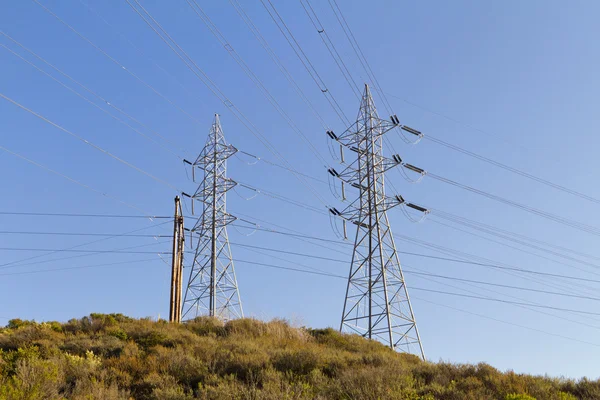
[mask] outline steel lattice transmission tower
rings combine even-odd
[[[195,162],[191,163],[193,172],[197,168],[203,171],[204,177],[193,196],[185,195],[192,198],[192,213],[194,213],[194,203],[198,200],[202,205],[202,214],[198,219],[192,229],[192,236],[197,238],[195,252],[183,303],[183,319],[189,319],[201,315],[213,316],[223,320],[229,320],[243,317],[243,313],[226,226],[237,219],[226,212],[226,193],[235,186],[236,182],[226,177],[227,159],[236,153],[237,149],[225,141],[218,114],[216,114],[205,146]]]
[[[395,114],[390,121],[379,119],[368,85],[366,85],[357,120],[345,132],[338,136],[331,131],[327,132],[330,138],[340,143],[340,149],[347,148],[356,154],[356,159],[339,173],[334,169],[329,169],[329,173],[342,181],[342,195],[345,199],[347,185],[358,190],[360,195],[342,211],[332,208],[329,212],[344,219],[344,235],[346,235],[346,220],[356,225],[356,234],[340,329],[344,332],[356,333],[368,338],[378,340],[397,350],[416,354],[425,358],[394,240],[386,211],[396,206],[405,205],[420,211],[427,211],[406,201],[399,195],[389,197],[385,195],[384,174],[387,170],[403,164],[399,154],[389,158],[383,157],[382,140],[385,133],[397,127],[414,134],[414,130],[400,125]]]

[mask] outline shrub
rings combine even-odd
[[[600,381],[584,379],[577,381],[519,374],[510,371],[503,373],[486,364],[468,365],[423,362],[416,356],[397,353],[377,342],[367,340],[357,335],[344,335],[333,329],[295,329],[282,319],[265,323],[252,319],[235,320],[225,324],[216,319],[203,317],[178,325],[144,319],[136,320],[117,314],[93,314],[80,319],[73,319],[66,323],[12,320],[6,328],[0,329],[0,399],[153,399],[335,399],[374,399],[431,400],[486,399],[525,400],[540,399],[557,400],[600,399]]]
[[[535,398],[525,394],[508,394],[507,396],[506,394],[505,400],[536,400]]]

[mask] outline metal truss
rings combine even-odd
[[[213,316],[225,321],[237,318],[243,318],[243,313],[226,226],[236,218],[226,212],[226,192],[235,186],[236,182],[226,177],[226,160],[237,152],[236,148],[226,143],[221,126],[218,113],[212,125],[208,139],[201,153],[191,165],[193,172],[197,168],[203,171],[204,178],[193,195],[185,195],[192,198],[192,213],[194,213],[194,202],[202,203],[202,213],[191,230],[193,238],[197,240],[183,304],[183,319],[190,319],[202,315]]]
[[[382,140],[385,133],[397,127],[407,131],[412,128],[402,126],[395,115],[389,120],[380,119],[368,86],[366,84],[357,121],[339,136],[328,130],[329,137],[356,155],[356,159],[339,173],[333,168],[329,169],[330,174],[342,182],[342,198],[346,198],[346,190],[358,190],[359,196],[341,211],[331,207],[330,212],[335,216],[342,217],[346,236],[346,221],[356,225],[356,234],[340,329],[343,332],[356,333],[368,338],[381,341],[395,350],[417,354],[424,359],[424,353],[387,214],[389,209],[403,204],[419,211],[427,210],[407,202],[399,195],[389,197],[385,195],[384,173],[390,169],[403,164],[399,155],[394,155],[390,158],[383,156]]]

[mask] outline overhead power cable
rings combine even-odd
[[[440,247],[426,242],[420,241],[410,237],[403,235],[397,235],[396,233],[395,237],[401,240],[408,241],[415,243],[419,246],[423,246],[424,245],[428,248],[445,253],[448,252]],[[298,207],[309,209],[310,211],[319,212],[319,211],[304,203],[289,199],[274,193],[270,193],[271,197],[272,197],[281,201],[287,202]],[[539,284],[555,287],[555,288],[561,286],[557,282],[549,283],[540,281]],[[461,257],[466,255],[470,258],[475,257],[466,253],[462,253]],[[253,190],[257,188],[252,187]],[[400,250],[399,253],[403,253]],[[569,290],[574,290],[572,289],[566,289]],[[247,223],[252,223],[251,221]]]
[[[415,239],[405,235],[395,234],[394,237],[398,238],[398,239],[415,243],[420,246],[424,245],[428,248],[438,251],[446,252],[442,247],[429,243]],[[517,271],[533,273],[539,275],[545,275],[545,274],[520,268],[510,266],[507,268],[503,267],[498,263],[494,264],[493,262],[487,263],[482,263],[478,262],[473,264],[478,264],[497,267],[504,270],[511,271]],[[283,197],[274,193],[270,193],[275,198],[282,201],[288,202],[293,205],[304,208],[308,208],[309,210],[317,212],[317,210],[311,210],[312,207],[303,203]],[[466,253],[461,253],[461,257],[466,256],[470,258],[477,257]],[[590,281],[588,278],[574,278],[575,280]],[[413,253],[398,251],[399,254],[413,254]],[[264,230],[273,232],[277,230],[268,229]],[[452,259],[455,261],[460,262],[465,260]],[[254,224],[251,220],[247,223]],[[341,244],[345,242],[337,242]],[[545,283],[539,282],[542,284],[547,284]],[[253,186],[252,189],[256,189]],[[552,276],[552,274],[546,276]],[[466,263],[472,263],[470,262],[465,262]]]
[[[502,284],[498,283],[482,281],[429,273],[427,273],[412,269],[410,265],[404,263],[404,265],[409,267],[409,269],[403,269],[405,273],[439,278],[449,280],[479,284],[483,285],[492,286],[524,291],[560,296],[583,299],[589,300],[600,301],[600,297],[577,295],[559,292],[530,288],[519,286]],[[240,247],[262,250],[269,252],[279,253],[284,254],[316,259],[321,260],[347,264],[348,260],[335,259],[327,257],[318,256],[313,254],[295,252],[261,246],[255,246],[231,242],[231,244]],[[410,253],[414,255],[416,253]]]
[[[520,324],[500,319],[486,315],[473,312],[469,311],[456,307],[441,303],[434,302],[429,299],[426,299],[415,296],[411,296],[412,298],[428,303],[438,306],[486,319],[529,330],[539,333],[572,341],[593,346],[600,347],[600,344],[589,342],[552,332],[550,332]]]
[[[0,234],[21,235],[40,235],[63,236],[94,236],[105,237],[109,236],[111,237],[116,236],[125,237],[148,238],[159,238],[172,237],[172,235],[165,235],[159,234],[155,235],[147,234],[125,234],[103,233],[76,232],[48,232],[26,231],[0,231]]]
[[[24,212],[4,211],[0,211],[0,215],[6,215],[29,216],[40,216],[63,217],[74,217],[97,218],[128,218],[141,219],[139,218],[148,219],[172,219],[172,216],[141,215],[130,215],[108,214],[89,214],[67,213],[54,213],[32,212]]]
[[[271,1],[267,0],[269,7],[264,0],[260,0],[263,6],[298,58],[308,73],[328,102],[334,111],[345,125],[349,125],[349,120],[341,107],[302,48],[285,22]]]
[[[172,254],[169,252],[163,252],[141,251],[129,251],[107,250],[78,250],[80,249],[72,250],[53,249],[37,248],[24,248],[4,247],[0,247],[0,251],[11,251],[46,252],[65,252],[80,253],[109,254]],[[151,245],[170,243],[166,241],[154,243]]]
[[[74,28],[49,9],[43,5],[37,0],[32,0],[45,11],[52,16],[87,43],[93,47],[107,58],[121,69],[130,75],[167,102],[176,108],[197,124],[201,123],[194,117],[171,100],[165,96],[152,86],[138,76],[121,63]]]
[[[265,38],[241,5],[238,0],[229,0],[231,4],[255,37],[268,54],[272,61],[274,62],[285,77],[292,86],[298,95],[309,108],[320,123],[325,131],[329,130],[329,127],[319,112],[316,108],[304,93],[289,71],[271,47]]]
[[[470,298],[488,301],[498,302],[507,304],[518,305],[522,305],[530,307],[534,307],[548,309],[558,311],[570,312],[589,315],[593,315],[600,316],[600,313],[596,312],[592,312],[583,310],[570,309],[566,308],[556,307],[545,305],[540,305],[533,303],[527,303],[517,302],[501,299],[478,296],[436,290],[424,288],[413,287],[412,286],[410,290],[416,290],[447,295]]]
[[[538,271],[523,268],[511,267],[490,263],[486,263],[445,257],[423,254],[410,252],[398,251],[399,253],[409,255],[426,258],[434,259],[451,262],[464,264],[473,265],[505,270],[514,271],[530,274],[573,280],[591,283],[600,283],[600,280],[594,279],[584,278],[561,274],[557,274]]]
[[[562,261],[556,259],[548,256],[557,257],[600,270],[600,264],[593,263],[550,249],[526,241],[520,240],[510,236],[505,236],[497,232],[480,229],[458,220],[448,220],[453,223],[464,226],[475,231],[473,232],[460,228],[456,226],[432,219],[428,220],[439,225],[465,233],[476,237],[485,240],[540,258],[559,264],[595,275],[600,276],[600,272],[593,271]],[[507,241],[545,253],[541,254],[491,238],[476,232],[479,232],[498,237]],[[439,216],[434,217],[439,219]]]
[[[257,156],[252,154],[238,149],[238,152],[255,159],[258,161],[262,161],[268,165],[283,169],[294,174],[297,174],[305,177],[325,184],[330,184],[326,180],[317,178],[299,171],[291,169],[287,167],[277,163],[268,160],[262,157]]]
[[[135,210],[139,211],[143,214],[149,215],[146,211],[134,205],[92,187],[66,175],[50,168],[22,155],[11,150],[3,146],[0,146],[0,150],[19,158],[31,164],[49,172],[56,175],[61,177],[75,184],[93,192],[115,201]],[[135,216],[135,218],[149,218],[144,216]],[[26,215],[26,213],[22,213],[21,215]],[[3,214],[1,211],[0,215]]]
[[[464,259],[437,256],[427,254],[404,251],[396,251],[400,254],[410,255],[420,257],[471,265],[475,265],[498,269],[512,271],[520,272],[528,274],[552,277],[585,282],[600,283],[600,279],[598,280],[567,275],[550,273],[532,270],[524,268],[504,266],[499,264],[471,261]],[[314,240],[317,241],[328,242],[346,245],[352,245],[351,243],[303,234],[299,234],[280,231],[273,229],[256,226],[252,227],[241,225],[237,225],[238,227],[250,229],[256,229],[263,232]],[[242,219],[238,219],[249,224],[256,225],[256,223]],[[408,237],[399,235],[398,239],[404,240]]]
[[[372,83],[379,92],[380,96],[383,101],[384,106],[390,115],[394,115],[395,114],[380,84],[369,63],[353,33],[351,28],[343,14],[336,0],[327,0],[333,12],[347,39],[350,43],[353,50],[365,72]],[[401,136],[406,143],[412,143],[402,135]]]
[[[140,4],[138,0],[126,0],[129,5],[132,9],[182,61],[191,72],[222,102],[234,115],[269,151],[283,162],[290,170],[294,170],[286,159],[270,142],[246,116],[228,99],[220,89],[197,64],[164,29],[144,7]],[[322,197],[302,176],[295,174],[295,177],[326,207],[328,206]]]
[[[424,246],[435,251],[440,251],[447,254],[448,250],[444,250],[441,246],[433,245],[433,244],[417,240],[408,236],[396,234],[393,236],[401,240],[408,241],[414,243],[419,246]],[[296,206],[308,209],[315,212],[320,212],[317,210],[311,208],[313,207],[298,201],[289,199],[274,193],[270,193],[273,198],[283,201]],[[559,283],[555,282],[545,282],[539,281],[538,283],[546,286],[550,286],[556,288],[563,286]],[[470,259],[476,256],[461,252],[460,257],[464,259],[465,254]],[[566,290],[573,291],[575,289],[568,289],[562,288]],[[568,284],[573,285],[569,282],[565,282],[565,284]],[[456,254],[459,252],[452,251]],[[511,271],[509,270],[502,270],[505,271]],[[529,279],[535,279],[533,278],[526,278]],[[403,253],[400,250],[399,253]],[[504,272],[510,274],[510,272]],[[520,278],[524,278],[521,275]]]
[[[276,257],[271,254],[267,254],[255,249],[262,249],[268,252],[278,253],[282,250],[255,246],[252,246],[254,252],[256,252],[287,262],[314,270],[312,267],[292,261],[287,258]],[[525,309],[557,318],[566,320],[573,323],[579,324],[597,329],[600,329],[600,327],[590,325],[583,322],[570,319],[545,312],[538,309],[531,309],[526,306],[518,305],[517,306]],[[571,296],[577,298],[584,298],[593,299],[596,297],[573,295],[566,293],[544,291],[539,292],[547,292],[547,294],[556,294],[566,296]],[[334,251],[347,255],[347,252],[322,245],[321,243],[307,242],[309,244],[325,248],[329,251]],[[511,298],[523,301],[527,301],[523,299],[492,290],[492,292]],[[326,258],[310,254],[304,254],[306,257],[318,259],[326,259]],[[512,289],[527,291],[529,288],[511,286]],[[452,285],[444,284],[447,286],[454,287],[461,290],[466,290]],[[329,260],[342,263],[346,263],[346,261],[340,260]],[[485,282],[489,286],[495,286],[496,284],[489,282]],[[531,289],[532,292],[538,292],[538,289]],[[338,244],[349,244],[345,242],[341,242]],[[473,284],[465,283],[468,285],[473,286]],[[300,239],[298,240],[306,241],[306,239]],[[291,254],[294,252],[283,252]],[[292,236],[293,239],[299,239],[293,236]],[[320,272],[325,272],[321,270],[316,270]],[[504,285],[498,284],[498,286],[506,286]],[[300,255],[302,254],[295,253],[295,255]],[[483,284],[484,282],[480,281],[477,281]],[[452,279],[452,277],[448,277],[448,279]],[[430,278],[428,280],[434,280]],[[461,281],[459,278],[457,281]]]
[[[270,92],[259,78],[236,51],[235,49],[200,6],[196,0],[186,0],[195,13],[203,22],[227,52],[236,62],[242,69],[245,73],[292,129],[305,143],[318,160],[322,163],[326,167],[328,163],[311,141],[295,123],[277,100]]]
[[[100,152],[133,169],[164,185],[165,185],[179,193],[183,192],[163,179],[159,178],[119,157],[99,146],[94,144],[80,136],[37,113],[5,95],[0,92],[0,97],[6,100],[25,111],[26,111],[38,118],[73,137]]]
[[[419,287],[411,286],[411,290],[415,290],[452,296],[468,298],[502,303],[512,305],[521,305],[525,306],[564,312],[571,312],[580,314],[600,316],[600,312],[596,312],[583,310],[573,309],[523,302],[518,302],[495,298],[471,295],[425,288]],[[246,263],[277,269],[288,270],[304,273],[331,277],[346,280],[346,276],[322,272],[306,270],[295,268],[284,267],[276,265],[256,262],[249,262],[245,260],[233,260],[237,262]]]
[[[489,158],[470,151],[456,145],[447,142],[441,139],[428,135],[424,135],[425,138],[433,142],[474,158],[521,176],[558,190],[586,200],[600,205],[600,199],[583,193],[566,187],[561,185],[539,177],[521,170],[499,162]]]
[[[582,281],[591,282],[590,280],[583,278],[577,279],[579,283],[568,281],[570,280],[558,281],[553,278],[546,278],[542,273],[533,275],[528,273],[524,275],[516,274],[512,271],[526,268],[516,267],[510,264],[500,262],[465,252],[442,246],[429,242],[413,238],[405,235],[395,234],[394,236],[398,239],[412,244],[419,247],[423,247],[445,255],[449,255],[460,261],[467,261],[466,265],[475,265],[474,263],[484,264],[480,266],[491,268],[496,267],[502,267],[497,269],[503,273],[514,276],[522,279],[534,281],[542,285],[559,289],[576,294],[581,293],[581,290],[587,290],[596,295],[598,289],[582,283]],[[403,254],[410,254],[408,251]],[[567,286],[575,286],[570,288]]]
[[[498,283],[454,277],[444,275],[434,274],[417,271],[410,269],[405,269],[404,272],[410,274],[434,277],[449,280],[472,283],[489,286],[493,286],[517,290],[547,294],[589,300],[600,301],[600,297],[577,295],[565,293],[524,287],[511,285],[507,285]]]
[[[320,208],[314,207],[276,193],[262,189],[237,181],[238,185],[245,188],[275,199],[306,209],[310,211],[324,215],[327,215],[327,212]]]
[[[5,273],[0,273],[0,276],[9,276],[26,275],[42,273],[74,270],[94,268],[100,267],[104,267],[127,264],[127,265],[153,261],[160,260],[160,258],[153,257],[140,260],[130,260],[110,263],[96,264],[91,265],[79,266],[57,268],[34,270],[24,271]]]
[[[461,282],[462,285],[473,287],[479,291],[476,291],[457,286],[446,282],[441,282],[433,278],[419,275],[414,276],[441,285],[446,289],[450,287],[475,296],[478,297],[485,297],[493,300],[494,298],[489,292],[511,299],[511,301],[522,304],[512,304],[516,307],[528,310],[540,314],[546,315],[572,323],[600,330],[600,326],[594,325],[567,317],[561,315],[557,315],[551,312],[547,312],[537,307],[528,306],[528,304],[539,306],[544,306],[547,304],[543,304],[538,301],[530,301],[526,299],[494,290],[487,287],[484,294],[478,293],[484,289],[475,284],[465,282]],[[587,320],[591,319],[596,321],[600,321],[600,318],[590,316],[586,316],[585,319]]]
[[[11,49],[4,45],[0,44],[5,49],[38,71],[51,79],[83,100],[94,107],[147,140],[181,160],[183,159],[176,150],[174,150],[142,132],[122,119],[112,114],[107,110],[101,107],[93,101],[83,95],[42,69]],[[164,141],[170,142],[161,134],[144,124],[140,121],[116,106],[112,103],[87,87],[74,79],[30,50],[25,47],[11,37],[0,31],[0,33],[39,59],[59,73],[66,77],[101,101],[108,106],[140,125],[149,130]]]
[[[439,210],[435,210],[436,217],[460,224],[485,233],[497,235],[507,240],[511,238],[519,239],[518,243],[527,242],[531,242],[537,244],[583,257],[598,260],[600,260],[600,257],[594,255],[544,241],[528,236],[496,227],[491,225],[482,223],[477,221]]]
[[[299,0],[305,12],[331,56],[334,60],[339,70],[348,84],[352,92],[355,94],[356,98],[360,100],[361,96],[361,92],[360,88],[356,83],[350,72],[336,48],[328,33],[319,19],[309,0],[306,0],[306,6],[303,0]]]
[[[90,245],[121,237],[122,235],[133,234],[144,230],[162,226],[171,222],[172,217],[167,221],[136,229],[112,236],[102,238],[57,250],[42,254],[37,255],[14,261],[5,263],[0,265],[0,269],[5,269],[25,266],[30,265],[37,265],[43,263],[62,260],[79,257],[84,257],[88,255],[69,256],[71,257],[48,260],[31,262],[27,264],[23,264],[24,262],[29,261],[61,252],[79,248]],[[132,247],[128,248],[122,248],[116,250],[128,250]],[[69,216],[77,215],[75,214],[70,214]],[[52,216],[56,216],[56,214],[51,214]]]
[[[600,235],[600,228],[599,228],[557,215],[499,196],[452,180],[432,173],[428,172],[428,176],[439,181],[468,191],[501,203],[514,207],[539,216],[582,231],[596,235]]]
[[[267,232],[281,235],[301,238],[315,240],[325,242],[330,242],[338,244],[349,245],[353,245],[348,242],[341,242],[338,240],[328,239],[316,237],[308,235],[300,234],[278,231],[273,229],[257,226],[250,227],[241,225],[237,225],[238,227],[251,229],[255,229],[259,231]],[[248,221],[245,221],[254,225],[257,225]],[[241,221],[244,221],[243,219],[237,219]]]
[[[432,214],[469,227],[490,234],[494,235],[506,240],[510,241],[542,251],[558,257],[584,264],[596,268],[600,268],[598,265],[584,261],[575,258],[556,251],[550,250],[526,242],[523,240],[539,243],[562,250],[583,256],[600,260],[600,257],[593,256],[570,249],[559,246],[557,246],[528,237],[524,237],[513,232],[503,231],[500,233],[489,231],[494,228],[489,226],[479,227],[473,224],[481,224],[471,220],[464,221],[456,220],[460,218],[439,210],[431,210]],[[492,240],[493,242],[506,246],[555,262],[575,268],[581,269],[570,264],[565,264],[547,257],[512,246],[507,244]],[[282,166],[246,152],[240,151],[242,153],[276,167],[286,169]],[[306,174],[306,177],[323,183],[327,182]],[[461,229],[450,226],[437,221],[432,221],[455,229]],[[476,235],[488,240],[491,239]],[[519,236],[525,240],[518,239]],[[470,234],[470,232],[465,232]]]
[[[183,90],[189,95],[197,99],[198,101],[203,102],[203,98],[199,96],[197,92],[192,90],[181,82],[177,77],[166,69],[145,53],[128,38],[125,34],[110,23],[95,9],[91,7],[87,0],[80,0],[78,1],[100,19],[104,24],[117,33],[117,35],[123,39],[130,46],[142,56],[146,58],[156,67],[163,72]],[[183,154],[187,150],[183,149],[179,149]]]

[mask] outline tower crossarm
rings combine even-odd
[[[210,168],[214,163],[214,153],[218,154],[219,160],[225,160],[229,158],[239,151],[233,145],[216,142],[218,143],[208,143],[197,158],[192,164],[195,167],[203,170],[208,167]]]
[[[191,197],[193,199],[202,203],[211,202],[213,193],[213,179],[217,180],[215,183],[218,188],[216,194],[218,196],[223,194],[230,190],[237,185],[237,182],[229,178],[222,176],[215,176],[217,177],[205,180],[205,184],[200,185],[196,191]]]

